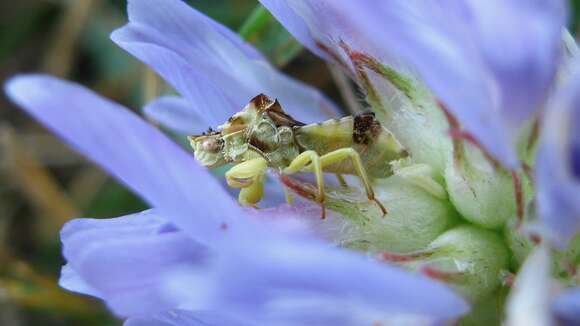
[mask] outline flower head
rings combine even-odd
[[[194,159],[157,130],[127,110],[79,86],[47,76],[30,75],[13,78],[5,88],[11,98],[80,151],[94,160],[149,202],[156,210],[109,220],[75,219],[63,229],[62,238],[68,265],[64,267],[61,284],[70,290],[96,296],[105,300],[114,312],[124,317],[163,319],[163,313],[180,314],[181,308],[187,308],[184,316],[176,319],[178,323],[185,322],[190,314],[200,319],[253,321],[256,316],[263,316],[256,323],[294,323],[300,320],[337,320],[347,316],[356,322],[380,320],[391,315],[417,315],[432,318],[452,318],[466,311],[465,303],[443,286],[424,278],[336,248],[296,231],[296,218],[283,210],[275,215],[279,223],[260,223],[264,218],[255,217],[235,204],[232,199]],[[351,308],[348,313],[344,310],[323,311],[322,316],[315,307],[331,307],[339,302]],[[298,304],[306,298],[313,300],[313,305]],[[213,201],[206,200],[205,193],[212,193]],[[175,280],[186,280],[177,288]]]
[[[365,94],[365,100],[388,135],[410,155],[388,162],[365,162],[390,173],[361,187],[328,184],[324,199],[309,180],[282,175],[282,184],[306,202],[257,210],[240,207],[207,168],[224,162],[211,134],[192,139],[197,159],[129,110],[73,83],[42,75],[16,76],[5,85],[11,99],[82,153],[90,158],[151,204],[151,210],[106,220],[78,219],[67,223],[61,234],[67,266],[63,267],[61,285],[69,290],[102,298],[117,315],[128,318],[127,324],[195,325],[201,323],[220,325],[370,324],[383,321],[433,322],[456,319],[468,311],[467,301],[474,305],[500,298],[503,277],[516,270],[534,245],[513,221],[536,216],[531,208],[537,203],[540,233],[547,244],[559,244],[562,249],[580,228],[575,197],[578,193],[579,136],[569,124],[577,119],[578,77],[555,78],[562,59],[561,30],[566,19],[563,1],[444,1],[436,4],[423,1],[308,1],[264,0],[260,1],[311,51],[343,69]],[[179,133],[196,134],[208,127],[223,124],[260,92],[275,98],[295,119],[309,123],[335,117],[340,110],[316,90],[275,70],[264,57],[230,30],[179,1],[128,0],[129,23],[112,34],[113,41],[157,71],[183,97],[165,96],[145,106],[145,114]],[[515,142],[543,109],[545,118],[535,169],[537,185],[520,165]],[[577,243],[573,242],[553,262],[576,262]],[[332,213],[322,221],[313,200],[324,203]],[[387,217],[368,199],[375,199],[387,205]],[[559,280],[575,285],[575,274],[564,274]],[[233,131],[233,123],[225,123],[220,132]],[[546,288],[532,290],[536,299]],[[550,93],[556,80],[559,91]]]

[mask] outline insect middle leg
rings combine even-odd
[[[325,219],[325,204],[324,181],[320,156],[314,151],[310,150],[311,151],[306,151],[297,156],[283,171],[283,173],[288,174],[292,174],[298,172],[307,166],[311,167],[315,175],[317,183],[318,189],[317,196],[315,200],[320,204],[322,209],[321,218]]]
[[[351,148],[342,148],[326,154],[320,158],[320,163],[322,168],[329,165],[342,161],[349,158],[351,159],[354,167],[355,171],[361,180],[365,188],[368,199],[374,201],[379,207],[384,215],[386,215],[387,211],[380,201],[375,198],[374,192],[370,183],[360,156],[358,152]]]
[[[342,187],[347,188],[348,186],[347,182],[346,181],[342,175],[340,174],[336,174],[337,179]]]

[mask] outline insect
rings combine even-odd
[[[377,121],[373,113],[368,113],[325,121],[320,123],[307,125],[294,119],[283,110],[279,102],[261,94],[252,99],[243,110],[235,114],[225,123],[218,127],[219,131],[210,130],[202,135],[188,136],[197,160],[206,167],[213,168],[229,163],[235,164],[225,175],[228,186],[241,189],[237,200],[243,205],[256,206],[263,196],[265,174],[268,168],[274,168],[288,175],[303,171],[314,172],[317,184],[317,195],[315,199],[322,207],[322,218],[325,218],[325,209],[324,172],[336,174],[344,186],[343,174],[357,175],[361,180],[369,200],[375,201],[385,215],[388,211],[376,198],[370,182],[370,178],[383,178],[393,174],[388,162],[407,156],[407,152],[394,136]]]

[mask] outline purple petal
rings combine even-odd
[[[550,285],[552,281],[551,276],[551,259],[549,249],[545,246],[541,245],[531,252],[524,263],[518,271],[506,305],[506,325],[529,325],[533,324],[542,325],[549,325],[551,320],[550,303],[551,299],[549,295]]]
[[[110,241],[119,237],[130,236],[146,236],[164,233],[165,230],[175,230],[167,220],[154,213],[152,210],[142,212],[116,218],[106,219],[95,219],[85,218],[72,220],[66,223],[63,227],[60,234],[61,240],[64,244],[63,251],[64,256],[74,267],[76,260],[81,259],[87,244],[92,242],[96,243]]]
[[[246,324],[251,321],[259,323],[287,325],[308,323],[325,324],[338,322],[367,323],[400,315],[417,315],[423,318],[446,319],[455,318],[467,309],[464,302],[442,285],[399,269],[370,261],[363,256],[300,237],[293,242],[282,240],[275,234],[281,228],[272,228],[272,238],[262,239],[257,247],[255,238],[240,238],[230,243],[221,243],[219,252],[210,252],[182,232],[168,226],[167,220],[150,211],[109,220],[81,219],[69,222],[62,231],[65,256],[70,264],[64,269],[62,283],[72,274],[77,281],[68,289],[101,297],[117,315],[139,317],[130,322],[146,322],[152,325],[194,325],[199,321],[227,321],[228,326],[239,318]],[[193,307],[191,312],[175,312],[175,307]],[[286,219],[287,211],[282,209],[278,217]],[[198,309],[207,309],[216,313],[202,312]],[[280,227],[279,221],[269,225]]]
[[[304,0],[291,1],[285,0],[259,0],[293,36],[311,51],[324,59],[337,63],[345,63],[352,69],[349,63],[349,59],[339,46],[341,41],[347,43],[351,48],[377,56],[377,49],[372,47],[368,39],[369,35],[362,35],[350,24],[349,17],[351,13],[340,8],[348,5],[348,1],[341,0],[335,1],[324,0],[320,1]],[[371,0],[367,3],[357,1],[353,4],[358,7],[361,2],[363,7],[371,7],[375,5]]]
[[[143,109],[144,114],[149,118],[174,131],[184,135],[199,134],[207,130],[210,125],[206,118],[200,115],[200,112],[196,111],[189,101],[183,98],[175,96],[163,96],[147,104]],[[210,100],[214,99],[220,102],[221,98],[212,96]],[[220,107],[216,105],[215,107]]]
[[[561,324],[562,325],[578,325],[580,322],[580,287],[569,289],[567,290],[556,298],[553,304],[552,309],[556,317]]]
[[[150,318],[131,318],[124,323],[124,326],[211,326],[242,326],[240,325],[248,326],[253,325],[247,322],[241,322],[234,318],[224,315],[224,311],[220,313],[204,311],[191,311],[179,309],[175,309]]]
[[[558,245],[562,246],[571,238],[580,231],[580,203],[577,198],[580,193],[580,176],[577,169],[579,154],[580,130],[578,126],[580,122],[580,69],[576,69],[575,74],[555,95],[554,102],[546,113],[544,123],[542,127],[543,132],[537,156],[536,170],[537,186],[537,196],[541,220],[548,229],[548,236]]]
[[[249,44],[244,41],[237,35],[224,26],[214,21],[210,18],[194,10],[183,1],[175,0],[167,0],[162,3],[152,0],[128,0],[128,10],[129,21],[152,29],[157,32],[161,32],[163,36],[159,41],[171,48],[172,46],[179,45],[175,50],[185,55],[185,59],[194,54],[207,53],[216,47],[211,41],[218,40],[222,41],[223,49],[241,51],[245,57],[255,60],[265,60],[264,56]]]
[[[63,252],[69,264],[63,268],[60,283],[67,289],[99,297],[106,301],[116,314],[124,316],[147,316],[152,313],[165,311],[181,304],[176,298],[166,295],[161,285],[166,275],[185,264],[200,266],[206,265],[210,254],[207,248],[194,241],[181,231],[168,227],[167,222],[150,211],[112,219],[78,219],[67,223],[62,232]]]
[[[285,234],[291,234],[299,237],[314,238],[326,241],[330,243],[336,242],[347,223],[344,217],[329,210],[325,219],[321,219],[321,209],[319,204],[305,203],[282,204],[275,207],[256,210],[251,210],[250,215],[269,230],[277,230]]]
[[[104,300],[116,314],[123,316],[146,316],[182,305],[184,301],[163,286],[163,282],[185,266],[194,266],[198,269],[209,264],[212,253],[205,247],[192,240],[166,220],[151,210],[112,219],[76,219],[67,223],[61,232],[64,255],[68,263],[62,270],[60,285],[68,290],[97,297]],[[268,226],[271,234],[278,232],[291,233],[302,237],[312,231],[305,229],[304,218],[312,218],[303,215],[301,207],[290,207],[286,206],[273,209],[259,210],[249,216]],[[196,313],[192,315],[201,320],[211,320],[213,315]],[[206,280],[211,280],[211,275],[206,271],[201,277]],[[236,247],[235,242],[222,244]],[[227,318],[215,314],[215,318]],[[318,209],[315,217],[320,218]],[[174,315],[168,314],[163,320]]]
[[[393,57],[415,68],[435,93],[461,121],[464,126],[494,155],[506,165],[512,167],[518,165],[513,147],[517,131],[543,104],[559,61],[561,29],[565,21],[565,6],[562,0],[536,1],[441,1],[435,2],[412,0],[371,1],[279,1],[263,0],[264,5],[299,39],[304,39],[304,29],[308,27],[309,35],[319,39],[313,40],[338,49],[337,40],[344,40],[353,50],[363,51],[387,64],[393,64]],[[293,8],[287,13],[281,10],[285,6]],[[304,45],[314,43],[309,39]]]
[[[112,38],[117,44],[152,67],[190,101],[192,106],[213,125],[221,124],[234,113],[244,107],[251,98],[260,93],[277,98],[288,111],[298,119],[308,122],[323,120],[334,116],[337,112],[333,104],[316,90],[280,73],[260,56],[256,56],[242,40],[222,26],[188,6],[180,0],[168,0],[161,2],[149,0],[131,0],[128,7],[130,23],[114,32]]]
[[[575,179],[580,179],[580,134],[573,137],[570,151],[570,158],[571,170],[572,174]]]
[[[320,48],[319,43],[324,42],[326,39],[320,37],[320,33],[328,32],[312,28],[310,24],[316,23],[314,21],[306,19],[313,16],[306,15],[304,11],[308,11],[311,12],[308,7],[303,7],[301,1],[273,0],[259,0],[294,37],[308,49],[319,56],[325,59],[331,59],[331,57]],[[328,10],[322,10],[318,12],[321,14],[320,18],[325,19],[327,18]],[[302,6],[297,8],[293,6]],[[311,4],[316,6],[316,3]]]
[[[70,265],[66,265],[62,267],[59,282],[59,286],[67,290],[81,294],[92,296],[98,298],[103,299],[103,295],[86,283],[86,282]]]
[[[241,242],[228,248],[229,254],[225,255],[212,274],[214,279],[212,283],[206,278],[200,279],[195,270],[185,270],[172,278],[173,289],[179,288],[184,301],[205,302],[209,309],[216,307],[227,307],[228,312],[259,324],[293,325],[302,324],[313,325],[340,322],[347,325],[371,324],[396,315],[415,315],[437,319],[454,319],[468,310],[466,303],[442,284],[391,266],[374,262],[363,256],[310,241],[285,242],[272,240],[266,245],[256,246],[254,241]],[[205,297],[201,298],[192,289],[206,287]],[[207,297],[208,292],[213,295],[213,299]]]
[[[242,210],[211,175],[194,160],[193,156],[184,151],[156,129],[123,107],[100,97],[94,93],[78,85],[47,76],[31,75],[12,78],[6,85],[6,91],[11,99],[71,144],[80,152],[92,159],[133,190],[157,209],[161,215],[165,216],[196,239],[205,243],[214,243],[225,238],[234,231],[238,231],[247,224]],[[206,194],[212,194],[212,200],[208,202]],[[223,231],[226,224],[228,232]]]
[[[507,166],[512,167],[517,166],[517,159],[513,148],[519,129],[543,104],[558,64],[560,55],[561,29],[564,23],[565,12],[563,1],[511,1],[496,0],[487,2],[475,1],[448,1],[437,4],[419,1],[391,1],[371,10],[360,10],[352,17],[365,33],[381,32],[376,40],[390,48],[397,57],[415,67],[435,93],[459,119],[467,130],[471,132],[493,155]]]

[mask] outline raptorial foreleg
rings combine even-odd
[[[229,186],[235,188],[242,188],[238,196],[238,202],[243,205],[256,207],[256,204],[263,198],[264,190],[264,183],[265,173],[268,167],[267,162],[264,158],[255,158],[236,165],[226,172],[225,177]]]

